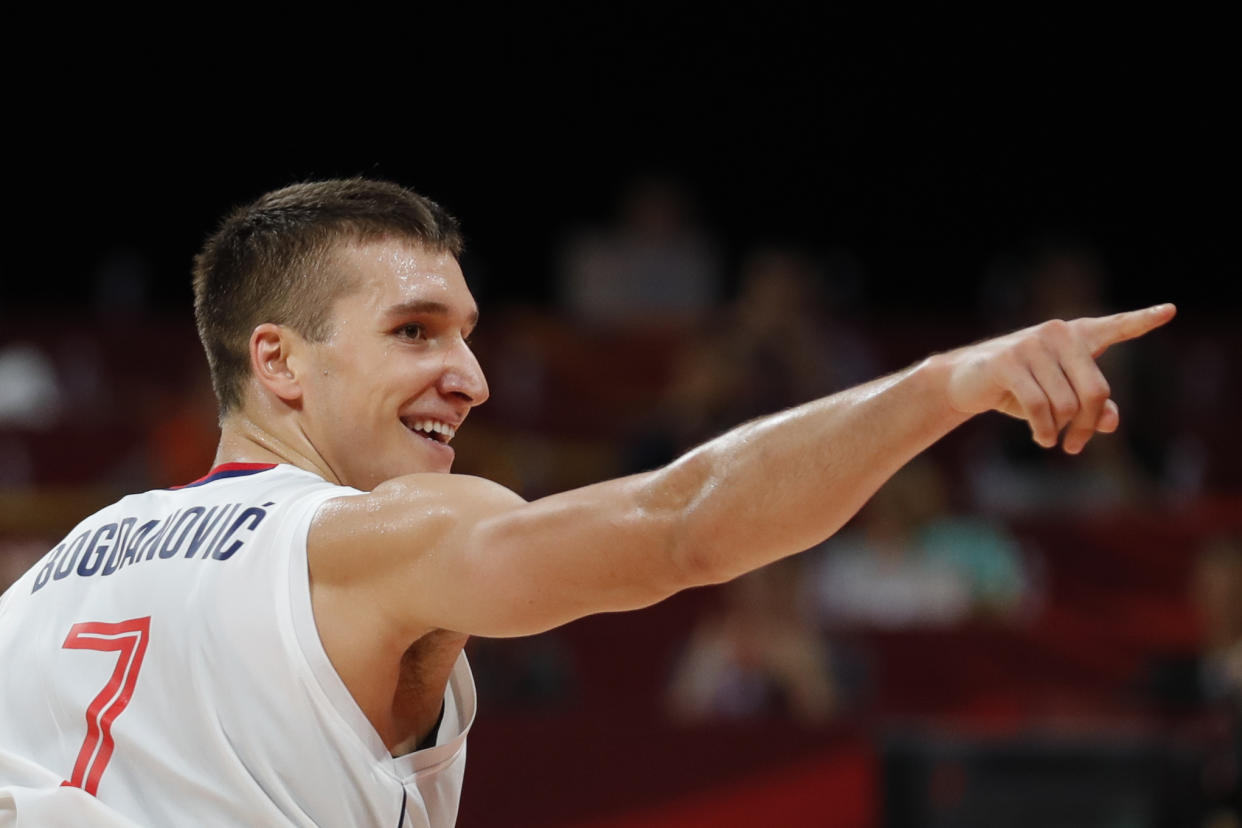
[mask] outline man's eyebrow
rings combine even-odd
[[[451,315],[450,308],[444,303],[432,300],[412,300],[391,306],[385,310],[385,315],[392,317],[411,315],[432,315],[447,316]],[[471,328],[477,325],[479,314],[478,310],[474,308],[467,316],[466,321]]]

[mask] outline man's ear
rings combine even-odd
[[[287,403],[295,403],[301,399],[303,392],[298,374],[290,360],[294,349],[304,343],[290,328],[272,323],[265,323],[256,327],[252,332],[249,342],[251,369],[253,375],[264,388]]]

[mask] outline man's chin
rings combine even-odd
[[[450,446],[446,444],[433,443],[430,447],[434,453],[424,465],[422,471],[430,473],[450,473],[455,457],[455,450]]]

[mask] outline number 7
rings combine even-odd
[[[80,788],[92,795],[96,794],[100,779],[113,753],[114,743],[111,733],[112,723],[128,705],[134,690],[149,638],[150,616],[115,623],[87,622],[75,624],[71,629],[62,647],[68,649],[82,649],[118,652],[118,659],[109,681],[90,704],[86,712],[86,738],[76,760],[71,779],[61,784]]]

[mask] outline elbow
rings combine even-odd
[[[687,588],[719,584],[731,580],[739,574],[728,570],[723,564],[723,558],[718,547],[702,540],[692,541],[687,537],[678,540],[671,546],[669,556],[673,564],[674,579],[678,582],[674,592]]]
[[[742,554],[741,545],[746,542],[740,538],[736,527],[718,519],[702,506],[692,505],[679,513],[669,543],[669,557],[672,561],[684,588],[721,584],[739,577],[754,566],[747,564],[748,556]]]
[[[714,523],[704,515],[705,507],[703,493],[711,488],[705,479],[710,477],[709,459],[695,454],[687,456],[656,473],[640,500],[644,519],[659,527],[663,554],[659,557],[664,563],[664,589],[668,595],[688,588],[723,583],[739,575],[727,568],[728,557],[723,544],[728,541],[713,530]]]

